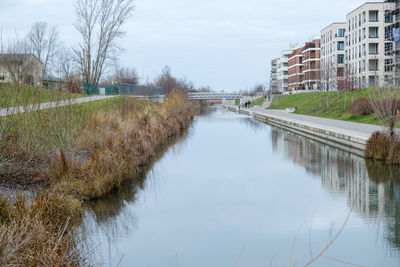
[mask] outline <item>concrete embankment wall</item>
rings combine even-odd
[[[361,156],[363,156],[367,141],[369,137],[367,135],[344,129],[317,124],[289,118],[246,109],[241,109],[231,106],[223,106],[228,110],[242,114],[249,115],[262,122],[296,133],[311,139],[352,153]]]

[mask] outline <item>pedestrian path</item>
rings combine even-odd
[[[75,104],[83,103],[100,100],[111,98],[116,96],[90,96],[92,97],[88,97],[72,99],[65,100],[54,102],[43,103],[39,105],[32,104],[30,105],[25,106],[13,107],[2,109],[0,109],[0,117],[28,112],[53,108],[70,105]]]
[[[234,106],[225,106],[228,110],[252,116],[256,119],[277,127],[300,134],[309,138],[338,148],[358,155],[362,157],[366,146],[367,142],[373,133],[377,131],[385,131],[385,127],[373,125],[325,118],[296,114],[283,110],[278,110],[261,108],[239,109]],[[268,106],[269,102],[264,105]]]
[[[288,120],[294,120],[299,121],[321,127],[329,129],[334,129],[338,131],[348,132],[368,138],[375,132],[384,130],[384,127],[375,125],[353,122],[331,119],[305,115],[296,114],[283,110],[279,110],[269,109],[256,108],[251,111],[271,117],[277,117]]]

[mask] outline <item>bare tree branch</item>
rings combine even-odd
[[[123,25],[131,15],[134,8],[134,0],[76,0],[75,8],[76,6],[77,22],[75,27],[81,35],[82,39],[78,49],[74,49],[85,83],[98,84],[106,68],[107,62],[114,58],[113,54],[118,48],[117,41],[126,34],[122,30]]]
[[[31,30],[28,35],[28,40],[29,40],[32,52],[43,64],[43,75],[49,75],[51,71],[51,66],[59,44],[59,35],[56,27],[54,26],[49,27],[46,22],[37,22],[32,25]]]

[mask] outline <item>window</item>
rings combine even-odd
[[[338,32],[338,37],[344,37],[345,35],[345,29],[339,29]]]
[[[341,51],[344,50],[344,42],[343,41],[339,41],[338,43],[337,41],[337,50]]]
[[[379,54],[378,43],[370,43],[369,46],[369,55],[377,55]]]
[[[372,10],[370,11],[369,12],[369,22],[378,22],[379,20],[378,15],[378,13],[379,15],[378,10]]]
[[[393,23],[393,16],[392,13],[391,15],[389,10],[385,10],[385,23]]]
[[[385,45],[385,52],[389,52],[393,50],[393,43],[391,42],[386,42]]]
[[[339,54],[337,57],[337,63],[339,64],[343,64],[344,62],[344,55],[343,54]]]
[[[378,31],[378,27],[369,27],[369,38],[379,38]]]

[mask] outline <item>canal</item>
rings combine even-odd
[[[109,266],[138,266],[142,267],[179,266],[291,266],[303,266],[318,254],[338,232],[344,226],[337,238],[322,257],[318,258],[312,266],[352,266],[344,263],[351,263],[355,266],[400,266],[400,170],[367,162],[361,158],[280,129],[263,124],[245,116],[225,111],[215,106],[198,116],[185,137],[174,145],[154,166],[141,186],[128,186],[108,198],[88,205],[82,225],[79,230],[83,252],[90,254],[91,260]]]

